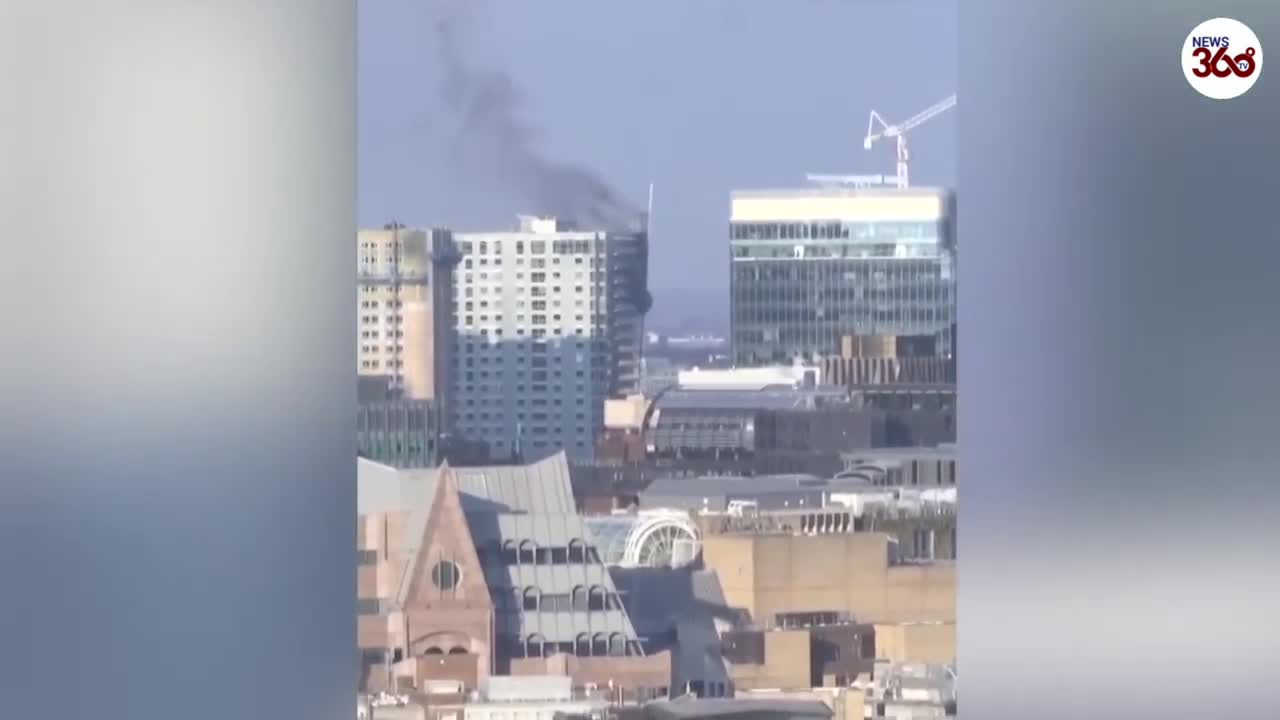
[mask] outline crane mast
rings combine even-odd
[[[900,187],[907,187],[909,183],[909,174],[910,156],[906,138],[907,132],[954,107],[957,100],[956,93],[920,112],[903,122],[895,124],[887,123],[880,114],[873,109],[870,113],[867,132],[864,141],[864,148],[870,150],[877,141],[892,137],[896,142],[897,169],[896,184]]]

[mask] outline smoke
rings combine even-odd
[[[459,170],[476,174],[503,184],[518,194],[527,211],[543,215],[552,215],[602,229],[633,227],[642,214],[617,191],[593,171],[545,157],[535,146],[536,133],[522,121],[525,99],[511,76],[503,70],[478,67],[469,61],[463,50],[463,23],[473,15],[472,0],[442,3],[449,6],[436,27],[435,38],[442,75],[441,98],[460,124],[450,153]]]

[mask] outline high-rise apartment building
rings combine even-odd
[[[591,459],[596,435],[603,425],[603,402],[608,397],[633,391],[638,386],[644,313],[648,311],[647,272],[647,234],[642,231],[586,231],[554,218],[523,217],[518,231],[455,234],[461,261],[455,272],[454,322],[456,346],[451,424],[457,436],[486,443],[495,459],[517,455],[535,460],[561,448],[572,460]]]
[[[840,354],[842,339],[848,336],[936,336],[938,354],[951,355],[955,307],[954,195],[950,191],[928,188],[814,188],[791,190],[734,192],[731,197],[730,252],[732,355],[737,365],[758,365]]]
[[[457,260],[450,233],[445,230],[412,229],[393,224],[381,229],[360,230],[357,237],[357,338],[358,372],[361,377],[384,377],[393,393],[412,400],[434,400],[442,409],[446,407],[451,386],[448,379],[452,349],[451,315],[453,268]]]

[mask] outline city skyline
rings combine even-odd
[[[728,329],[727,223],[730,191],[804,186],[805,173],[892,173],[894,152],[887,144],[866,152],[861,143],[869,111],[875,109],[892,121],[904,119],[955,91],[955,4],[910,0],[900,3],[806,3],[800,13],[790,6],[713,2],[686,7],[568,2],[555,13],[516,3],[471,3],[458,32],[467,63],[510,81],[520,121],[530,134],[530,145],[545,159],[597,175],[636,209],[644,208],[649,183],[655,183],[651,286],[655,301],[650,323],[675,330],[690,306],[706,317],[708,330]],[[448,2],[417,3],[389,0],[360,6],[360,225],[373,228],[393,219],[417,226],[447,226],[457,231],[507,228],[518,213],[536,211],[481,158],[460,159],[455,151],[463,120],[446,102],[433,29],[458,6]],[[912,137],[914,183],[953,187],[955,183],[954,113],[939,118]],[[664,54],[644,53],[645,42],[662,35]],[[851,45],[849,28],[877,28]],[[895,59],[890,72],[882,62],[859,62],[859,57]],[[766,48],[770,52],[740,52],[743,47]],[[840,83],[831,81],[838,66],[844,74]],[[568,35],[573,43],[547,42]]]

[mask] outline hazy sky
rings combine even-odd
[[[954,0],[468,0],[462,44],[467,62],[482,70],[506,73],[522,97],[521,122],[536,134],[531,143],[545,159],[592,171],[641,208],[650,182],[655,184],[650,284],[654,291],[656,320],[694,313],[713,318],[727,313],[727,217],[730,190],[802,185],[805,173],[893,173],[891,145],[865,152],[861,142],[872,107],[892,121],[905,118],[956,91],[957,21]],[[360,223],[375,226],[393,218],[411,224],[487,229],[507,227],[525,207],[501,169],[458,160],[459,130],[466,123],[444,98],[436,22],[459,3],[442,0],[365,0],[359,3]],[[955,111],[924,125],[911,136],[914,184],[955,184]]]

